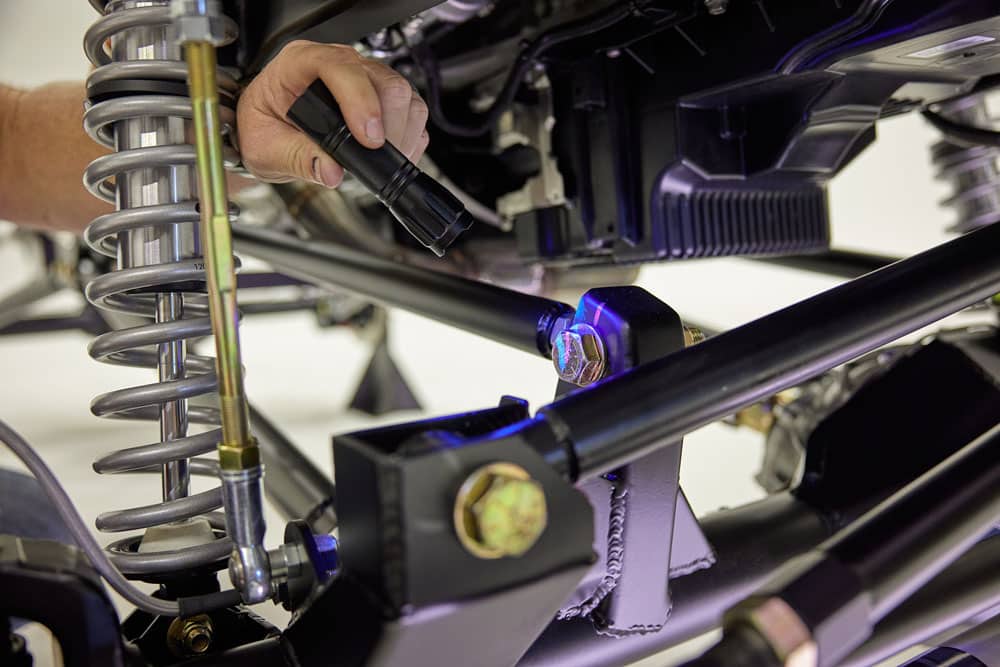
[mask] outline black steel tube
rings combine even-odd
[[[283,272],[317,284],[345,289],[388,305],[404,309],[531,353],[549,356],[552,327],[561,316],[573,314],[573,309],[567,304],[433,271],[410,266],[330,243],[302,240],[277,232],[235,224],[232,230],[237,250],[268,262]]]
[[[838,250],[830,250],[825,253],[776,257],[752,258],[756,261],[847,279],[854,279],[883,268],[900,260],[898,258],[852,251]]]
[[[876,507],[859,520],[817,549],[831,556],[860,579],[871,605],[871,621],[880,620],[992,530],[1000,515],[1000,424]]]
[[[776,661],[775,636],[757,628],[749,632],[745,609],[758,608],[767,600],[780,599],[807,629],[816,643],[821,664],[834,665],[873,634],[875,625],[992,531],[1000,512],[1000,424],[914,481],[811,552],[796,558],[780,568],[766,585],[754,593],[737,622],[727,625],[723,639],[690,667],[716,665],[720,655],[742,656],[740,661],[730,660],[731,665],[756,665],[758,657],[770,664],[782,664]]]
[[[279,273],[242,273],[237,275],[237,288],[242,289],[269,288],[273,287],[304,286],[311,284],[301,280]]]
[[[320,532],[331,532],[336,525],[336,517],[334,509],[335,488],[332,479],[321,471],[265,417],[255,407],[249,406],[249,418],[251,430],[257,439],[266,472],[264,476],[264,492],[285,519],[305,519],[313,530]]]
[[[867,667],[881,662],[911,646],[921,643],[959,626],[1000,605],[1000,534],[982,541],[875,626],[872,637],[846,657],[838,667]]]
[[[565,397],[539,411],[539,419],[546,421],[560,442],[544,454],[559,469],[585,478],[619,467],[702,426],[715,421],[934,322],[1000,291],[1000,224],[994,224],[837,287],[758,320]]]
[[[829,535],[829,526],[807,506],[796,501],[786,494],[707,517],[701,525],[717,553],[717,565],[670,582],[673,607],[665,628],[655,633],[619,638],[598,636],[589,621],[554,621],[519,662],[517,667],[616,667],[646,658],[718,627],[725,610],[757,589],[774,569]],[[840,667],[864,667],[880,662],[905,649],[972,619],[1000,604],[1000,534],[982,541],[877,625],[871,638],[840,663]]]
[[[553,621],[519,663],[519,667],[615,667],[639,660],[718,627],[724,611],[759,587],[773,570],[789,559],[811,548],[830,535],[834,527],[807,505],[797,501],[787,493],[731,510],[722,511],[702,519],[701,525],[718,558],[713,567],[680,578],[670,583],[672,610],[666,626],[659,632],[620,638],[598,636],[589,620]]]
[[[990,620],[976,627],[970,629],[958,636],[948,639],[943,645],[966,654],[971,658],[979,661],[981,665],[988,667],[1000,664],[1000,613],[996,613]],[[998,561],[993,561],[995,566]]]

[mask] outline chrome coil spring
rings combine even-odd
[[[83,122],[92,139],[115,151],[92,162],[84,174],[84,185],[96,196],[116,206],[116,211],[96,218],[86,230],[85,239],[96,251],[117,260],[118,269],[95,279],[85,289],[87,299],[97,307],[146,320],[143,324],[106,333],[94,339],[88,351],[93,358],[111,364],[158,370],[158,382],[111,391],[95,398],[90,409],[99,417],[160,421],[160,440],[114,452],[94,462],[96,473],[161,472],[164,502],[103,513],[97,518],[97,529],[108,532],[140,530],[206,517],[211,528],[207,538],[190,547],[139,552],[142,535],[117,541],[108,547],[114,562],[127,576],[152,577],[220,563],[229,556],[233,544],[223,535],[222,496],[219,487],[189,496],[188,481],[191,474],[218,477],[217,461],[197,457],[215,450],[220,429],[189,435],[188,424],[219,425],[218,408],[187,404],[189,399],[216,392],[214,359],[187,351],[187,342],[211,334],[197,228],[198,213],[194,147],[190,144],[192,108],[186,93],[186,69],[172,34],[169,0],[113,0],[105,5],[91,1],[103,14],[85,35],[85,52],[96,68],[87,80],[89,102]],[[238,85],[233,75],[221,69],[218,76],[222,96],[234,96]],[[224,108],[222,122],[232,127],[234,112]],[[235,36],[235,23],[226,27]],[[235,164],[235,151],[226,157]]]
[[[959,219],[948,230],[963,233],[1000,221],[1000,148],[985,146],[966,146],[944,139],[932,146],[932,159],[937,171],[938,178],[949,183],[954,193],[941,203],[955,209]],[[997,123],[990,113],[985,93],[978,93],[940,105],[938,113],[948,119],[967,126],[992,129]]]

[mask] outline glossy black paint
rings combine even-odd
[[[573,309],[567,304],[396,262],[328,242],[305,241],[274,231],[233,224],[233,237],[237,250],[267,261],[288,274],[319,284],[349,290],[391,306],[396,306],[534,354],[549,357],[552,328],[560,317],[572,317]]]
[[[38,540],[2,535],[0,539],[0,587],[3,591],[0,601],[0,616],[27,619],[41,623],[59,640],[64,663],[68,667],[88,667],[92,665],[105,665],[109,667],[124,667],[126,658],[117,616],[98,576],[81,552],[73,546],[46,540]]]
[[[993,225],[839,286],[695,346],[601,382],[541,409],[536,419],[546,420],[562,442],[549,455],[550,460],[567,472],[575,466],[581,477],[596,475],[635,459],[657,446],[754,403],[1000,292],[1000,268],[995,249],[1000,246],[1000,225]],[[566,460],[567,445],[573,453],[573,460]]]

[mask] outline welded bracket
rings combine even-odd
[[[594,507],[597,562],[559,614],[560,619],[588,616],[602,634],[617,636],[657,632],[671,614],[668,580],[712,565],[715,558],[678,484],[682,442],[653,451],[635,463],[579,486]],[[641,288],[628,286],[589,290],[580,300],[573,324],[588,324],[600,334],[606,356],[606,375],[610,376],[684,348],[684,328],[678,313]],[[572,391],[586,391],[561,381],[557,389],[557,398]]]

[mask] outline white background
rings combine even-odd
[[[151,441],[156,435],[156,426],[103,421],[91,416],[88,403],[97,393],[151,380],[148,374],[96,364],[86,355],[87,336],[79,332],[0,340],[0,414],[40,449],[67,487],[89,523],[103,510],[158,501],[159,481],[133,476],[98,478],[89,467],[94,458],[107,450]],[[351,334],[318,329],[309,315],[300,314],[251,318],[242,329],[248,396],[325,470],[331,470],[330,435],[372,422],[344,410],[366,360],[366,347]],[[935,205],[947,191],[933,180],[928,151],[935,135],[915,116],[885,122],[879,128],[879,141],[835,180],[831,188],[835,246],[891,254],[909,254],[943,241],[950,214]],[[392,349],[429,414],[441,414],[494,405],[501,394],[521,395],[537,407],[551,398],[555,380],[549,364],[407,313],[392,314]],[[644,267],[639,283],[683,314],[719,329],[736,326],[834,285],[835,280],[735,259]],[[28,87],[55,80],[81,80],[89,69],[81,47],[83,32],[96,16],[86,0],[3,0],[0,4],[0,82]],[[751,480],[762,450],[759,436],[714,425],[687,437],[682,472],[684,490],[699,514],[745,502],[761,495]],[[0,245],[0,293],[6,293],[35,271],[30,260]],[[281,536],[281,520],[271,512],[269,542],[274,544]],[[58,300],[59,308],[73,303],[65,295]],[[390,416],[390,421],[416,417],[409,414]],[[58,146],[53,147],[52,160],[60,159]],[[5,451],[0,461],[11,461]]]

